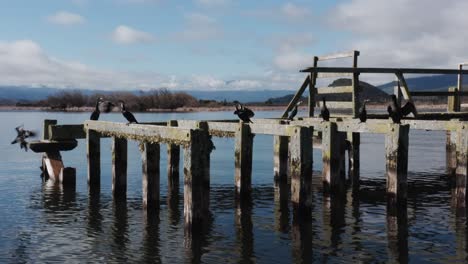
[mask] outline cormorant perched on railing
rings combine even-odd
[[[90,120],[98,120],[100,115],[100,111],[99,106],[100,104],[103,100],[103,98],[99,97],[101,98],[98,98],[96,102],[95,109],[92,113],[90,117]]]
[[[366,103],[370,101],[368,100],[364,100],[362,106],[359,108],[358,117],[360,120],[360,122],[365,123],[367,119]]]
[[[408,102],[402,107],[398,106],[396,95],[392,94],[394,95],[391,95],[391,101],[387,108],[387,112],[389,113],[389,117],[391,118],[394,123],[400,123],[402,118],[406,116],[411,113],[416,117],[417,113],[416,109],[413,103],[412,102]]]
[[[128,125],[132,123],[138,123],[138,122],[132,113],[126,110],[124,101],[120,100],[119,100],[121,111],[121,112],[125,118],[126,118],[129,123],[126,124]]]
[[[288,120],[292,121],[297,114],[298,112],[298,106],[303,102],[301,101],[300,101],[296,103],[290,114],[288,118]]]
[[[254,116],[254,112],[250,109],[246,107],[239,103],[235,103],[236,111],[234,111],[234,114],[238,115],[238,116],[242,121],[247,122],[254,123],[249,119]]]
[[[326,100],[324,96],[322,99],[321,115],[320,113],[321,118],[322,116],[323,121],[329,121],[330,115],[330,113],[326,105]]]

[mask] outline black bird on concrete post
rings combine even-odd
[[[416,117],[417,113],[416,107],[415,106],[412,102],[408,102],[402,107],[398,106],[396,95],[391,95],[391,101],[387,108],[387,111],[390,117],[394,123],[401,123],[401,119],[411,113]]]
[[[125,118],[126,118],[129,123],[126,124],[128,125],[132,123],[138,123],[138,122],[135,117],[131,112],[127,111],[125,105],[124,101],[120,100],[119,100],[121,111],[121,112]]]
[[[358,117],[359,118],[361,123],[365,123],[367,119],[366,103],[370,101],[368,100],[364,100],[362,106],[359,108]]]
[[[321,113],[320,116],[322,117],[323,121],[329,121],[330,115],[330,113],[326,105],[326,100],[324,96],[322,99]]]
[[[254,116],[254,112],[250,109],[246,107],[239,103],[235,103],[236,111],[234,111],[234,114],[238,115],[239,118],[243,121],[249,123],[253,123],[250,118]]]
[[[301,101],[300,101],[296,103],[290,114],[288,118],[288,120],[292,121],[297,114],[298,112],[298,106],[303,102]]]

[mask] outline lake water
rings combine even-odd
[[[349,190],[343,198],[324,198],[321,187],[321,152],[314,149],[314,178],[312,220],[303,224],[292,220],[290,205],[279,206],[274,199],[272,137],[257,135],[254,139],[253,172],[252,178],[253,190],[251,209],[237,215],[234,194],[234,139],[214,138],[216,148],[211,155],[211,194],[210,209],[212,217],[203,236],[190,245],[184,238],[183,213],[183,191],[175,203],[167,204],[166,147],[161,145],[161,209],[157,215],[146,215],[142,209],[141,188],[141,158],[137,143],[129,141],[128,185],[127,202],[113,202],[111,191],[111,171],[110,138],[101,141],[101,194],[89,197],[87,186],[85,145],[82,139],[75,150],[62,153],[65,165],[77,168],[77,192],[65,193],[41,182],[40,174],[41,154],[21,151],[19,146],[9,144],[15,135],[14,127],[23,123],[27,129],[41,130],[43,119],[57,119],[60,124],[78,124],[89,118],[89,113],[21,112],[2,112],[0,134],[3,138],[0,151],[0,263],[45,262],[73,263],[84,262],[134,262],[167,263],[201,262],[208,263],[281,263],[338,262],[465,262],[468,256],[466,219],[456,214],[451,205],[450,181],[445,174],[445,133],[439,132],[411,131],[410,138],[407,215],[396,218],[387,215],[385,195],[384,137],[380,135],[362,134],[361,139],[361,193],[353,199]],[[155,113],[135,114],[140,121],[161,121],[171,119],[219,119],[234,118],[231,112],[203,112],[199,113]],[[102,120],[124,121],[120,113],[100,115]],[[281,112],[258,112],[255,117],[277,117]]]

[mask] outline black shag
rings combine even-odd
[[[246,107],[239,103],[235,103],[236,111],[234,111],[234,114],[238,115],[239,118],[243,121],[249,123],[253,123],[250,118],[254,116],[254,112],[250,109]]]
[[[103,98],[98,98],[96,102],[95,109],[92,113],[90,117],[90,120],[98,120],[100,115],[100,111],[99,106],[100,104],[103,100]]]
[[[391,95],[391,101],[387,108],[387,111],[390,117],[394,123],[400,123],[402,118],[406,116],[412,112],[414,116],[418,115],[415,107],[413,103],[411,102],[407,102],[403,107],[399,107],[397,100],[396,95]]]
[[[33,131],[24,129],[23,126],[24,125],[22,125],[15,128],[17,135],[15,139],[10,143],[13,144],[19,143],[21,149],[25,149],[26,152],[28,149],[28,143],[25,138],[37,136],[35,135],[37,134]]]
[[[120,104],[121,112],[125,118],[126,118],[129,123],[127,124],[134,123],[138,123],[138,122],[135,117],[132,113],[126,110],[124,101],[120,100],[119,102]]]
[[[358,117],[360,120],[360,122],[365,123],[367,119],[366,103],[370,100],[364,100],[364,101],[361,107],[359,108]]]
[[[300,101],[296,103],[290,114],[288,118],[288,120],[292,121],[297,114],[298,112],[298,106],[303,102],[301,101]]]
[[[330,115],[330,113],[326,105],[326,100],[324,96],[322,99],[321,115],[320,113],[321,118],[322,116],[323,121],[329,121]]]

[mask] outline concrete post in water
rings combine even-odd
[[[324,188],[325,192],[334,191],[340,191],[344,190],[345,184],[345,138],[346,134],[343,132],[338,132],[336,123],[331,122],[327,122],[324,126],[322,133],[322,141],[323,179]]]
[[[253,141],[253,134],[251,134],[249,125],[241,121],[237,130],[235,133],[235,178],[236,194],[242,196],[250,194],[251,190],[251,183],[252,163]]]
[[[273,143],[274,159],[274,178],[275,182],[282,181],[286,182],[287,180],[288,153],[288,144],[289,138],[286,136],[275,136],[273,137],[274,141]]]
[[[127,139],[123,138],[113,137],[112,140],[112,190],[114,197],[119,196],[126,197],[127,181]]]
[[[143,207],[146,209],[156,209],[159,207],[160,187],[160,145],[157,143],[142,143],[142,181]]]
[[[360,133],[347,132],[347,141],[349,142],[348,149],[348,176],[353,189],[353,191],[359,191],[360,165]]]
[[[187,135],[190,139],[190,145],[186,146],[184,150],[184,213],[185,229],[186,233],[191,234],[194,228],[202,226],[209,216],[209,200],[206,200],[205,192],[209,192],[209,182],[207,187],[206,179],[210,176],[205,175],[207,172],[204,165],[209,158],[211,149],[207,147],[211,144],[206,140],[209,138],[208,131],[200,129],[192,130],[191,129]]]
[[[178,191],[179,187],[179,175],[180,153],[180,146],[175,144],[168,144],[167,147],[167,166],[168,188],[168,192],[171,193],[175,191]],[[177,120],[172,120],[168,121],[167,125],[172,127],[176,127],[179,125],[178,124]]]
[[[86,137],[87,144],[87,148],[88,170],[88,185],[91,187],[96,188],[100,187],[100,133],[93,130],[87,130],[87,139]]]
[[[389,129],[386,135],[385,141],[386,157],[387,194],[387,203],[389,206],[402,205],[406,205],[407,193],[407,182],[408,160],[408,148],[409,142],[408,138],[409,130],[409,125],[389,124]]]
[[[456,152],[457,138],[457,132],[455,131],[447,131],[446,134],[446,173],[449,175],[455,175],[456,171],[457,163],[457,156]]]
[[[291,179],[291,199],[294,208],[306,209],[310,209],[311,204],[312,165],[312,134],[313,128],[296,126],[291,128],[289,155],[289,164]]]
[[[456,153],[457,157],[456,178],[456,185],[457,207],[462,208],[466,208],[466,193],[468,170],[468,128],[463,125],[457,130],[457,140],[456,149],[457,147]]]

